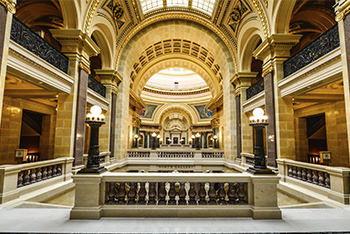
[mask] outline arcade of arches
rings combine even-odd
[[[284,176],[306,178],[307,171],[318,168],[319,182],[327,186],[328,168],[338,168],[348,179],[350,156],[350,89],[349,83],[350,27],[349,0],[205,0],[201,1],[153,0],[58,0],[40,1],[18,0],[0,0],[0,164],[27,164],[73,157],[72,174],[85,167],[90,141],[91,128],[84,120],[92,105],[100,106],[105,117],[105,124],[101,126],[99,134],[99,150],[104,158],[100,161],[111,171],[145,171],[230,172],[245,171],[252,163],[256,136],[249,122],[253,110],[259,107],[264,109],[269,124],[263,132],[267,166]],[[174,162],[142,161],[142,157],[147,157],[155,150],[159,157],[175,157]],[[201,152],[202,157],[216,158],[217,162],[201,160],[190,161],[180,157],[192,157],[190,153]],[[349,183],[335,195],[344,203],[348,203]],[[289,191],[290,196],[298,197],[298,193],[287,189],[288,185],[281,185],[278,190]],[[20,152],[28,155],[22,158]]]

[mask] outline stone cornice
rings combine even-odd
[[[11,0],[0,0],[0,4],[4,6],[8,12],[12,13],[10,14],[15,14],[16,12],[16,6],[15,2],[14,2]]]

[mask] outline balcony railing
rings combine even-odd
[[[91,76],[89,74],[88,83],[88,88],[89,88],[99,94],[104,97],[106,97],[106,87],[99,82]]]
[[[275,176],[256,176],[245,173],[175,173],[122,173],[118,172],[99,175],[76,175],[73,180],[76,185],[75,196],[75,205],[70,214],[70,219],[98,219],[102,217],[244,217],[281,219],[281,212],[277,205],[277,185],[279,178]],[[89,193],[89,199],[80,199]]]
[[[290,58],[284,62],[283,66],[284,70],[284,77],[288,76],[299,70],[309,64],[315,61],[324,55],[325,55],[336,48],[340,46],[339,37],[338,24],[336,24],[322,34],[317,38],[306,46],[301,50]]]
[[[68,67],[69,59],[35,32],[17,18],[13,17],[12,25],[11,30],[11,34],[10,38],[18,44],[22,46],[39,57],[67,74],[68,72]]]
[[[333,167],[308,163],[285,159],[277,159],[278,167],[280,176],[282,181],[300,186],[329,197],[329,198],[345,204],[350,204],[349,196],[349,192],[346,186],[341,186],[349,183],[348,179],[350,174],[350,169],[341,167]]]
[[[159,158],[192,158],[194,157],[194,153],[190,151],[159,151],[158,153],[157,151],[158,157]]]
[[[202,158],[224,158],[224,151],[212,151],[210,152],[202,152]]]
[[[59,158],[55,159],[22,164],[12,165],[0,165],[0,184],[4,186],[0,186],[0,204],[10,201],[24,195],[28,194],[32,192],[36,189],[40,189],[51,186],[54,184],[69,180],[71,179],[71,169],[74,158]]]
[[[264,80],[263,78],[257,82],[246,90],[246,100],[247,100],[261,92],[264,91]]]

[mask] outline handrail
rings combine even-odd
[[[38,35],[35,31],[30,28],[17,18],[14,15],[13,17],[11,29],[11,34],[10,38],[18,44],[22,46],[39,57],[57,68],[67,74],[68,74],[68,69],[69,59],[63,54],[44,39]]]
[[[96,80],[96,79],[89,75],[88,80],[88,88],[89,88],[99,94],[105,98],[106,98],[106,87],[102,84]]]
[[[340,46],[338,24],[336,24],[330,28],[315,39],[298,52],[283,63],[284,77],[287,77],[297,71],[309,64],[315,61],[324,55],[328,53],[336,48]]]
[[[262,78],[253,85],[246,90],[246,100],[247,100],[261,92],[264,91],[264,78]]]

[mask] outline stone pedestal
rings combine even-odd
[[[277,184],[279,183],[280,177],[276,176],[265,176],[260,175],[252,177],[253,195],[253,205],[252,209],[253,215],[252,214],[253,219],[281,219],[282,215],[281,211],[278,207],[277,202]]]
[[[101,219],[100,193],[102,176],[100,175],[77,175],[73,177],[73,181],[76,185],[75,190],[75,205],[70,214],[70,219]]]

